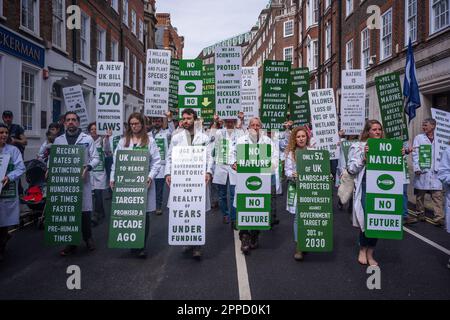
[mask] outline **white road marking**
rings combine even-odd
[[[450,256],[450,250],[447,249],[436,243],[417,233],[405,227],[403,227],[403,230],[421,240],[432,246],[441,251],[447,255]]]
[[[235,230],[234,233],[235,253],[237,269],[238,284],[239,290],[239,300],[251,300],[251,294],[248,276],[246,261],[245,257],[242,253],[240,249],[240,245],[239,232]]]

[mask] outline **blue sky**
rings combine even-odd
[[[156,11],[159,13],[170,13],[172,25],[178,29],[179,34],[185,37],[184,59],[195,58],[203,48],[236,35],[249,31],[256,22],[259,14],[268,4],[269,0],[156,0]]]

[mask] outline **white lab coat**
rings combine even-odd
[[[224,128],[216,131],[215,136],[214,143],[215,147],[221,139],[227,140],[229,144],[227,159],[227,164],[219,164],[217,160],[217,149],[216,152],[216,158],[214,170],[213,183],[223,185],[227,184],[228,177],[230,181],[230,185],[236,185],[236,171],[232,169],[232,164],[236,163],[235,152],[236,147],[238,138],[244,135],[246,133],[240,129],[233,129],[231,132]]]
[[[211,138],[206,134],[202,131],[199,130],[195,132],[193,141],[191,141],[190,133],[184,129],[180,128],[173,133],[169,149],[167,155],[165,171],[165,176],[171,175],[172,159],[173,147],[178,146],[206,146],[206,172],[211,174],[213,177],[214,164],[214,160],[212,156],[212,149],[214,145]],[[205,203],[206,207],[206,212],[211,210],[210,183],[206,185],[206,199]],[[172,189],[170,189],[169,199],[168,203],[168,207],[171,207]]]
[[[163,179],[165,175],[165,168],[166,160],[172,134],[175,129],[172,121],[168,123],[168,128],[157,131],[154,129],[150,134],[149,132],[149,136],[152,136],[155,140],[162,139],[164,143],[164,152],[165,150],[164,158],[161,157],[162,153],[160,152],[160,170],[157,176],[156,175],[156,179]]]
[[[364,233],[365,224],[364,209],[361,202],[362,196],[362,183],[364,175],[366,171],[366,167],[364,161],[364,159],[366,142],[356,142],[351,146],[349,151],[348,158],[347,169],[349,173],[353,175],[357,175],[355,178],[355,188],[353,196],[353,225],[360,228]]]
[[[26,169],[23,161],[21,153],[17,147],[10,145],[5,145],[2,150],[0,154],[9,154],[10,158],[9,163],[14,165],[14,169],[10,172],[6,174],[10,181],[16,182],[16,197],[12,198],[0,198],[0,227],[4,227],[11,226],[19,224],[20,212],[18,190],[18,181]]]
[[[412,151],[413,160],[414,172],[420,171],[423,173],[418,176],[414,175],[414,188],[421,190],[443,190],[442,183],[441,183],[437,176],[437,170],[435,162],[435,152],[439,152],[436,145],[436,136],[432,144],[426,135],[427,134],[420,134],[415,137],[413,145],[413,153]],[[432,157],[431,162],[432,164],[430,169],[421,169],[419,165],[419,145],[432,145]]]
[[[91,181],[92,189],[95,190],[104,190],[108,188],[108,184],[106,172],[105,167],[105,163],[103,163],[103,169],[102,171],[98,171],[92,170],[91,173]],[[108,140],[110,140],[100,136],[94,141],[96,149],[97,148],[102,148],[104,153],[105,154],[110,151],[110,144]],[[99,161],[101,161],[100,156],[99,154]],[[107,143],[104,142],[107,141]]]
[[[91,136],[81,132],[78,137],[76,141],[75,145],[85,145],[84,160],[84,166],[90,165],[94,169],[99,163],[99,158],[96,147],[94,141]],[[83,212],[92,211],[92,189],[90,177],[92,171],[87,173],[87,175],[83,183],[82,209]],[[54,145],[69,145],[65,133],[55,139]]]
[[[442,183],[444,187],[446,195],[445,207],[446,223],[446,229],[449,234],[450,232],[450,148],[448,148],[443,152],[438,172],[438,178]]]
[[[152,181],[147,193],[147,212],[151,212],[156,210],[156,185],[154,181],[160,170],[160,155],[159,150],[154,139],[149,136],[148,150],[149,154],[149,172],[148,176]],[[113,162],[110,179],[111,183],[115,181],[115,166],[117,154],[117,150],[133,150],[133,145],[131,141],[128,147],[125,147],[126,138],[125,137],[120,140],[116,149],[114,153]]]

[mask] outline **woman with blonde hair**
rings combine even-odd
[[[360,250],[359,248],[358,262],[363,265],[368,265],[375,266],[378,264],[373,255],[376,244],[378,239],[366,237],[364,233],[365,229],[365,217],[364,212],[365,208],[366,188],[366,156],[369,150],[367,143],[367,139],[384,139],[384,133],[382,125],[378,120],[368,120],[365,125],[360,137],[359,142],[354,143],[350,148],[348,159],[347,169],[350,174],[356,175],[355,182],[355,188],[353,206],[353,225],[360,228],[359,239]],[[404,155],[405,151],[402,147],[402,154]]]
[[[286,147],[285,174],[288,180],[287,211],[295,216],[293,224],[294,232],[294,237],[296,244],[298,241],[298,233],[297,198],[296,191],[293,195],[292,191],[295,190],[296,183],[298,176],[296,166],[296,150],[306,150],[310,149],[310,138],[308,128],[302,126],[294,128],[290,136],[287,148]],[[303,253],[299,250],[297,244],[296,246],[294,257],[295,260],[299,261],[303,260]]]

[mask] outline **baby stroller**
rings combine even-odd
[[[37,225],[39,229],[44,229],[44,211],[46,200],[46,188],[45,175],[47,168],[45,163],[36,159],[34,159],[25,163],[26,167],[26,180],[29,186],[28,188],[20,198],[20,202],[27,205],[31,211],[31,218]]]

